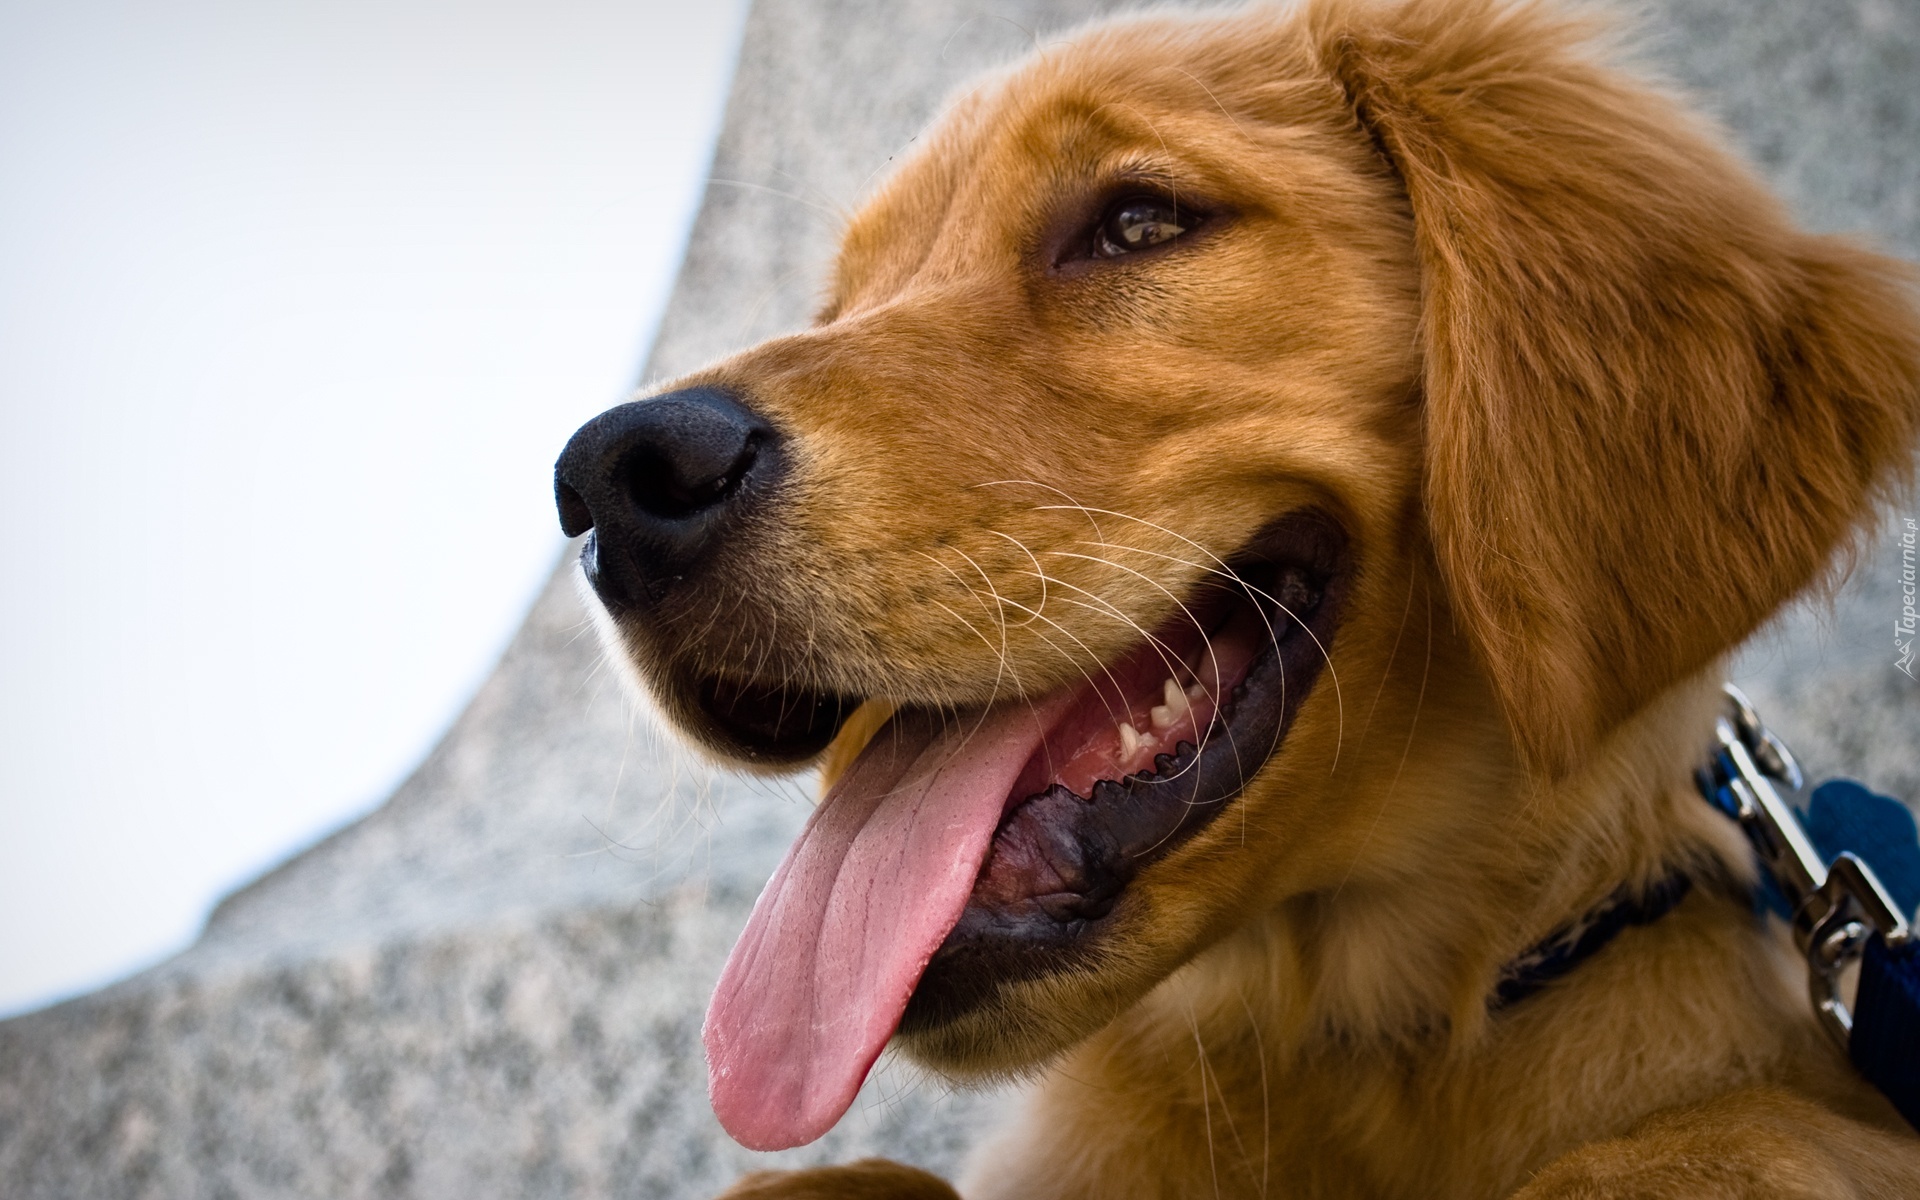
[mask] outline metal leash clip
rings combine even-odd
[[[1873,933],[1880,934],[1889,949],[1902,949],[1912,936],[1909,924],[1870,867],[1849,851],[1825,864],[1807,835],[1794,808],[1779,795],[1777,784],[1796,794],[1804,788],[1804,776],[1786,745],[1762,723],[1747,696],[1728,683],[1729,713],[1716,721],[1717,750],[1713,761],[1710,797],[1739,823],[1787,904],[1795,942],[1809,963],[1809,992],[1822,1024],[1844,1051],[1848,1048],[1854,1024],[1853,1013],[1843,993],[1843,977],[1858,964]]]

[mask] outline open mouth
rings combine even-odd
[[[705,1030],[714,1110],[735,1138],[751,1148],[773,1149],[809,1142],[838,1120],[893,1032],[936,1027],[977,1007],[1007,982],[1073,968],[1087,959],[1138,873],[1214,821],[1284,742],[1287,729],[1326,661],[1349,568],[1345,535],[1330,518],[1296,513],[1266,528],[1134,649],[1072,688],[958,715],[904,707],[874,738],[823,802],[762,894],[717,986]]]
[[[1035,749],[1014,785],[967,904],[925,969],[902,1018],[903,1032],[936,1027],[975,1007],[1005,983],[1071,967],[1086,955],[1132,879],[1214,820],[1279,747],[1295,712],[1318,678],[1334,631],[1345,545],[1329,522],[1300,518],[1270,531],[1236,559],[1230,575],[1208,582],[1131,654],[1086,682]]]

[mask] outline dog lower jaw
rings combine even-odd
[[[1349,573],[1346,537],[1329,519],[1308,512],[1277,522],[1254,541],[1265,556],[1236,570],[1246,585],[1231,601],[1211,605],[1216,623],[1164,686],[1164,700],[1138,723],[1156,728],[1171,743],[1153,758],[1154,769],[1101,777],[1083,798],[1066,784],[1086,774],[1069,738],[1061,765],[1030,766],[1012,795],[967,907],[922,974],[903,1017],[900,1034],[912,1053],[931,1064],[980,1063],[983,1048],[1017,1068],[1090,1031],[1031,1016],[1054,987],[1105,990],[1102,981],[1121,960],[1138,964],[1130,946],[1142,903],[1132,885],[1140,874],[1206,829],[1280,749],[1330,652]],[[1106,759],[1131,767],[1154,749],[1135,746],[1155,733],[1127,729]],[[1196,667],[1206,675],[1183,718],[1174,699],[1182,672]],[[1153,984],[1149,978],[1121,989],[1131,994]]]
[[[890,1046],[914,1064],[961,1086],[976,1087],[1031,1079],[1125,1012],[1184,961],[1174,957],[1163,963],[1115,953],[1113,948],[1125,942],[1133,924],[1116,922],[1109,932],[1108,945],[1090,948],[1075,968],[1002,981],[981,1001],[938,1022],[903,1022]]]

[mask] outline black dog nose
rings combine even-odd
[[[729,523],[771,482],[779,459],[777,434],[766,421],[724,391],[700,386],[614,407],[586,423],[571,438],[555,466],[555,494],[562,530],[569,536],[596,531],[582,557],[591,583],[610,604],[631,604],[655,598],[693,567]]]

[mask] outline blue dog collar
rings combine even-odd
[[[1497,983],[1489,1005],[1496,1010],[1520,1002],[1565,975],[1630,927],[1648,924],[1669,912],[1690,892],[1693,880],[1685,872],[1675,872],[1645,891],[1622,888],[1574,922],[1560,928],[1506,965]]]

